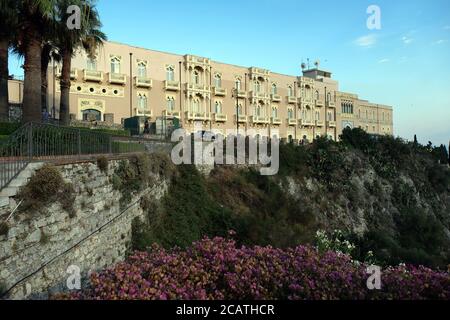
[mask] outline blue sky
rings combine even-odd
[[[430,140],[437,144],[449,144],[450,134],[450,0],[370,0],[317,0],[313,1],[293,0],[229,0],[225,1],[197,0],[182,1],[114,0],[99,0],[98,6],[104,25],[103,29],[111,40],[148,48],[182,54],[191,53],[234,64],[267,68],[275,72],[299,75],[301,61],[320,59],[323,67],[333,72],[333,77],[339,81],[341,90],[356,93],[362,98],[394,106],[396,135],[409,139],[416,133],[420,141],[425,143]],[[382,30],[369,30],[366,25],[368,5],[378,5],[381,9]],[[11,60],[11,73],[20,74],[19,62]]]

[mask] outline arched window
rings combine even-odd
[[[215,113],[218,114],[222,114],[222,103],[218,101],[216,101],[215,104]]]
[[[316,89],[315,95],[315,99],[318,100],[320,99],[319,91],[317,90]]]
[[[327,96],[327,102],[331,102],[331,93],[328,93]]]
[[[147,77],[147,67],[146,63],[142,62],[139,62],[138,65],[137,71],[138,77],[144,78]]]
[[[89,58],[87,61],[87,70],[92,71],[97,71],[97,61],[94,59]]]
[[[169,81],[174,81],[175,79],[174,68],[173,66],[170,66],[166,67],[166,80]]]
[[[121,62],[119,58],[118,57],[114,57],[112,58],[111,59],[111,73],[116,74],[120,74],[121,68]]]
[[[193,80],[194,84],[199,85],[200,83],[200,74],[196,69],[193,74]]]
[[[273,95],[277,95],[277,86],[274,82],[272,85],[272,93]]]
[[[272,117],[274,118],[278,118],[278,108],[276,107],[272,107]]]
[[[294,119],[294,114],[293,109],[289,108],[288,111],[288,119]]]
[[[138,96],[138,108],[143,110],[147,109],[147,102],[148,104],[147,96],[145,94],[139,93]]]
[[[328,112],[328,116],[327,114],[328,118],[328,121],[333,121],[333,117],[331,112]]]
[[[167,101],[167,110],[170,111],[174,111],[175,109],[175,99],[172,97],[168,97],[166,103]]]
[[[217,88],[221,88],[222,86],[222,78],[220,74],[216,74],[215,77],[215,85]]]
[[[293,97],[293,95],[294,95],[292,86],[288,86],[288,95],[289,97]]]
[[[240,79],[236,79],[235,83],[235,87],[237,90],[241,90],[241,81]]]
[[[260,82],[256,80],[254,83],[254,88],[255,92],[260,93],[261,91],[261,84]]]
[[[262,116],[262,108],[260,104],[259,103],[256,107],[256,112],[255,116],[260,117]]]
[[[193,100],[193,112],[196,113],[200,113],[200,102],[198,98],[197,98]]]
[[[243,113],[243,111],[242,104],[239,104],[238,107],[238,115],[242,115]]]

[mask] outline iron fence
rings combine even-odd
[[[0,190],[9,184],[30,162],[50,160],[57,158],[82,158],[86,156],[132,153],[145,151],[145,145],[146,139],[111,135],[106,133],[94,132],[93,130],[64,127],[50,124],[28,123],[20,128],[6,139],[0,142]]]

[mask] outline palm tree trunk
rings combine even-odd
[[[71,69],[72,49],[64,49],[62,55],[62,60],[63,60],[61,76],[60,85],[61,90],[60,107],[60,121],[62,125],[68,125],[70,121],[70,92],[71,82],[70,75]]]
[[[8,53],[9,43],[7,40],[1,39],[0,42],[0,121],[7,120],[9,117],[9,108],[8,87],[8,79],[9,75],[8,64]]]
[[[42,118],[41,95],[41,51],[42,38],[39,32],[33,28],[29,28],[28,32],[29,34],[29,43],[25,50],[24,69],[25,73],[24,86],[23,111],[23,122],[31,122],[29,121],[41,122]]]
[[[47,99],[48,79],[47,74],[48,68],[50,61],[51,46],[47,44],[44,46],[42,50],[41,63],[41,82],[42,80],[41,89],[41,102],[42,108],[46,108],[48,112]]]

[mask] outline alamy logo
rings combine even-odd
[[[80,267],[73,265],[72,265],[68,267],[66,272],[70,275],[67,279],[66,284],[68,289],[71,290],[80,290],[81,288],[81,271]]]
[[[70,30],[74,30],[75,29],[80,30],[81,28],[81,10],[79,6],[75,5],[70,5],[72,6],[68,6],[66,13],[70,15],[67,20],[66,24],[68,29]]]
[[[381,268],[378,266],[369,266],[366,271],[366,273],[370,275],[370,276],[367,281],[367,288],[370,290],[381,290]]]
[[[371,15],[367,18],[367,28],[370,30],[381,30],[381,10],[379,6],[375,5],[372,5],[367,8],[367,14]]]

